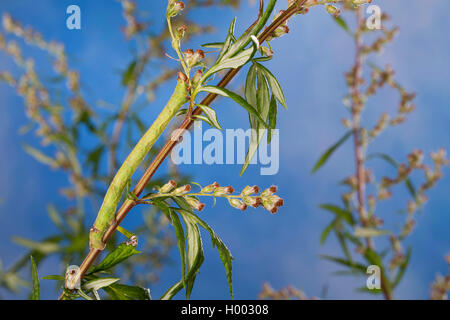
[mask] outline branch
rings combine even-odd
[[[159,167],[169,154],[173,148],[178,142],[183,130],[189,129],[194,122],[191,117],[187,117],[175,132],[178,134],[169,139],[164,146],[147,169],[132,192],[138,197],[143,191],[145,187]],[[303,4],[308,0],[297,0],[284,12],[265,29],[258,37],[259,42],[263,43],[272,33],[276,29],[296,13],[303,8]],[[117,212],[115,219],[103,236],[102,242],[106,244],[117,228],[136,203],[132,200],[126,199]],[[80,267],[80,277],[82,278],[91,265],[92,265],[102,250],[98,249],[92,248],[84,260]],[[241,68],[229,70],[217,85],[220,87],[224,87],[228,85],[230,81],[234,78]],[[218,95],[209,93],[200,104],[209,106]],[[201,109],[197,107],[193,112],[193,115],[198,115],[202,113]],[[59,299],[63,299],[64,293],[62,293]]]

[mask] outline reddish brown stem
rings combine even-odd
[[[352,117],[354,132],[354,146],[357,186],[358,212],[361,223],[363,227],[368,227],[368,219],[365,206],[366,186],[366,177],[364,163],[363,147],[361,140],[361,130],[360,126],[361,112],[363,105],[362,93],[360,92],[359,87],[361,82],[363,70],[363,56],[362,52],[363,44],[361,35],[361,31],[364,27],[364,22],[362,16],[361,6],[356,9],[357,21],[357,30],[355,36],[355,61],[352,91],[353,98],[352,113]],[[386,279],[385,275],[382,275],[381,280],[381,288],[385,299],[389,300],[393,299],[391,291],[386,284]],[[374,249],[373,239],[369,238],[366,238],[366,244],[369,249]]]

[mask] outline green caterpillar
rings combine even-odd
[[[90,231],[90,248],[102,250],[106,247],[102,239],[109,226],[115,221],[115,213],[122,194],[126,186],[127,182],[132,176],[138,167],[172,119],[183,104],[187,102],[188,98],[188,88],[187,77],[181,72],[178,74],[177,85],[170,99],[162,111],[128,156],[114,177],[105,195],[103,202],[93,226]]]

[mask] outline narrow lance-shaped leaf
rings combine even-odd
[[[181,260],[182,276],[182,280],[184,285],[185,285],[186,277],[186,263],[185,242],[185,237],[184,230],[181,224],[180,220],[178,216],[173,210],[174,209],[169,209],[169,212],[172,223],[174,227],[177,240],[177,244],[179,251]]]
[[[212,126],[220,130],[222,130],[222,129],[218,121],[216,112],[211,108],[210,107],[205,105],[197,104],[197,105],[204,113],[206,117],[207,122]]]
[[[223,242],[208,224],[202,220],[196,215],[192,214],[193,219],[202,227],[210,233],[211,239],[213,246],[217,248],[221,260],[224,266],[226,273],[231,297],[233,298],[232,273],[232,260],[234,259],[231,254],[231,253],[227,247]]]
[[[323,204],[319,206],[320,208],[328,211],[335,214],[339,217],[343,219],[351,225],[354,225],[354,221],[353,216],[351,212],[341,208],[335,205],[329,204]]]
[[[151,297],[149,289],[144,288],[137,286],[132,286],[114,283],[111,285],[102,289],[109,294],[112,299],[117,300],[151,300]]]
[[[42,277],[42,279],[46,280],[50,280],[63,281],[65,280],[65,277],[61,275],[50,275]]]
[[[32,275],[32,287],[31,300],[40,300],[40,287],[38,275],[37,271],[37,267],[35,262],[33,256],[30,256],[31,261]]]
[[[273,94],[278,101],[286,108],[287,108],[287,104],[286,103],[284,94],[281,87],[279,83],[273,74],[265,67],[261,64],[255,62],[258,68],[264,75],[267,80]]]
[[[393,167],[398,168],[399,165],[396,160],[395,160],[390,156],[386,154],[382,153],[375,153],[367,156],[366,160],[370,160],[376,158],[382,159],[384,160],[393,166]],[[408,178],[405,179],[405,184],[409,192],[414,199],[418,198],[417,197],[417,193],[412,181]]]
[[[191,219],[189,215],[180,210],[180,212],[184,221],[186,226],[187,242],[188,243],[186,255],[186,260],[187,270],[185,290],[186,290],[186,299],[189,299],[192,291],[196,276],[204,260],[203,251],[203,247],[200,232],[197,225]]]
[[[337,16],[339,17],[333,17],[335,22],[349,34],[352,35],[351,31],[346,22],[341,16]]]
[[[177,209],[181,214],[188,215],[192,222],[196,223],[210,233],[211,238],[213,246],[217,248],[221,260],[224,266],[226,273],[229,286],[230,292],[231,297],[233,297],[232,284],[232,262],[233,258],[230,251],[227,247],[208,224],[198,217],[192,210],[183,198],[179,197],[175,197],[174,199],[181,209]],[[179,287],[175,285],[174,287],[168,290],[169,294],[176,294],[172,291]]]
[[[136,254],[141,253],[133,246],[128,244],[122,243],[118,247],[108,254],[102,262],[96,266],[91,270],[89,270],[89,275],[96,272],[108,270],[112,268],[123,261]]]
[[[268,131],[267,140],[268,144],[270,144],[272,137],[273,129],[274,131],[276,127],[277,117],[277,103],[274,95],[272,93],[270,104],[269,115],[269,119],[268,120],[270,129]]]
[[[121,279],[117,278],[99,278],[86,282],[83,286],[83,288],[86,290],[92,290],[97,291],[101,289],[102,288],[107,287],[114,283],[115,283]]]
[[[234,35],[234,32],[236,19],[235,17],[232,21],[228,30],[227,38],[226,39],[222,46],[221,51],[220,51],[218,56],[217,61],[220,61],[227,52],[228,51],[230,46],[231,46]]]
[[[327,225],[327,226],[322,232],[320,238],[320,244],[323,245],[328,237],[330,233],[335,227],[336,223],[338,219],[333,219],[331,223]]]
[[[224,42],[212,42],[214,43],[210,43],[202,44],[201,46],[206,48],[217,49],[222,49],[224,45]]]
[[[258,111],[252,106],[243,98],[237,94],[227,89],[218,87],[216,86],[205,86],[200,89],[200,91],[203,91],[211,93],[216,94],[233,99],[235,102],[239,104],[246,109],[249,113],[249,114],[254,115],[263,126],[267,128],[267,124],[266,123],[262,118]]]
[[[254,55],[256,51],[253,46],[251,47],[230,58],[225,58],[220,62],[212,67],[207,71],[203,77],[203,79],[205,79],[217,72],[226,69],[235,69],[240,67],[247,63]]]
[[[26,144],[23,144],[23,147],[26,152],[38,161],[44,164],[51,166],[56,166],[57,164],[57,162],[52,158],[44,154],[44,153],[37,149]]]
[[[137,64],[137,60],[133,60],[135,61],[132,61],[124,72],[122,76],[122,84],[123,86],[127,86],[129,84],[133,77]]]
[[[179,281],[176,283],[167,290],[160,298],[160,300],[171,300],[183,287],[183,282],[181,281]]]
[[[364,274],[366,274],[366,267],[363,265],[362,264],[346,260],[341,258],[324,255],[320,255],[320,257],[326,260],[328,260],[344,266],[346,266],[358,271]]]
[[[395,288],[401,281],[404,275],[410,261],[412,250],[411,245],[408,249],[403,262],[400,266],[397,274],[393,282],[392,287]]]
[[[258,81],[258,88],[256,91],[256,105],[254,106],[258,111],[264,121],[266,122],[268,116],[270,105],[270,100],[269,91],[266,80],[263,75],[257,67],[256,70],[256,77]],[[252,130],[251,133],[249,148],[243,165],[240,174],[241,175],[244,173],[258,149],[258,147],[261,141],[263,136],[264,130],[260,130],[261,126],[257,119],[250,114],[249,115],[250,125]]]
[[[390,233],[390,231],[388,230],[382,230],[371,228],[369,228],[355,227],[354,234],[355,237],[365,238],[370,237],[376,237],[386,235]]]
[[[348,132],[340,139],[339,139],[337,143],[336,143],[328,149],[326,151],[319,159],[316,163],[311,173],[314,173],[318,171],[326,162],[335,151],[351,136],[354,134],[353,130],[352,130]]]

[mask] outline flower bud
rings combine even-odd
[[[177,28],[176,38],[179,40],[183,38],[184,38],[185,32],[186,34],[187,29],[186,25],[183,25]]]
[[[213,182],[215,183],[209,185],[205,187],[200,191],[203,193],[210,193],[212,192],[217,188],[221,186],[216,182]]]
[[[159,191],[161,193],[168,193],[172,191],[173,189],[177,187],[177,183],[174,180],[170,180],[170,181],[161,187]]]
[[[341,11],[336,7],[332,5],[327,5],[329,4],[325,5],[327,12],[333,15],[334,17],[338,17],[340,15]]]
[[[178,72],[177,76],[177,80],[180,81],[187,82],[188,80],[187,76],[182,72]]]
[[[183,2],[179,1],[170,1],[167,10],[167,17],[173,17],[177,15],[179,13],[185,8],[185,4]]]
[[[286,25],[282,25],[277,28],[277,30],[276,28],[272,34],[273,39],[274,38],[278,38],[288,33],[289,33],[289,27]]]
[[[247,209],[247,205],[245,203],[238,199],[233,198],[229,198],[228,200],[231,206],[238,209],[242,210],[246,210]]]
[[[352,1],[354,5],[358,5],[367,4],[372,2],[372,0],[354,0]]]
[[[278,196],[275,195],[270,198],[270,199],[274,205],[274,206],[279,207],[284,205],[284,200]]]
[[[244,203],[255,208],[257,208],[262,202],[260,198],[258,197],[244,196],[243,199]]]
[[[194,209],[198,211],[202,211],[205,206],[205,204],[200,202],[200,201],[193,197],[184,197],[188,204]]]
[[[268,57],[272,57],[274,53],[273,50],[269,49],[268,47],[262,46],[260,48],[263,54],[264,55]]]
[[[265,198],[266,197],[270,196],[277,192],[277,187],[275,186],[271,186],[270,188],[266,189],[261,193],[261,197]]]
[[[422,162],[423,158],[423,151],[417,149],[412,151],[412,153],[408,155],[408,159],[409,165],[410,167],[415,168],[419,167]]]
[[[260,190],[259,187],[255,185],[256,186],[246,186],[241,193],[243,195],[249,195],[257,193],[259,193]]]
[[[205,56],[204,52],[201,50],[196,50],[195,52],[191,49],[189,49],[184,52],[185,56],[185,60],[188,66],[191,67],[192,67],[198,64]]]
[[[218,196],[224,196],[222,195],[232,194],[234,191],[233,187],[229,186],[225,186],[227,187],[219,187],[215,189],[214,194]]]
[[[190,191],[191,190],[191,186],[188,184],[183,186],[182,186],[175,189],[172,193],[172,194],[177,195],[182,195]]]
[[[198,70],[197,70],[192,79],[192,84],[195,88],[197,84],[198,84],[201,79],[203,75],[203,71],[200,69]]]

